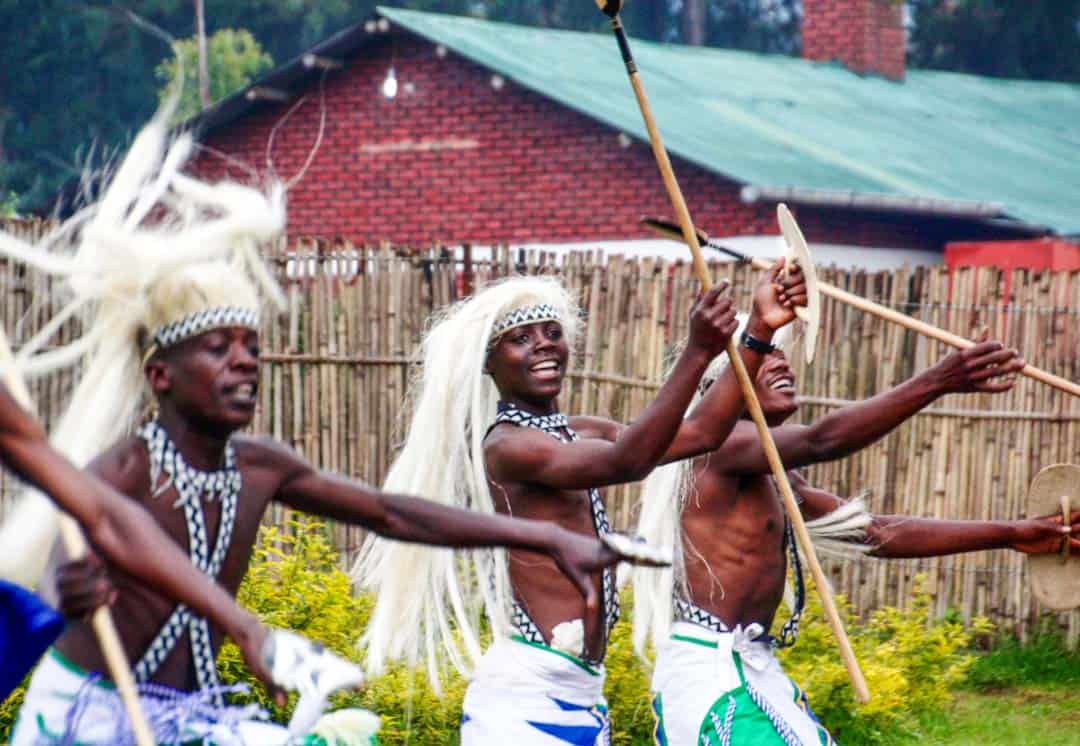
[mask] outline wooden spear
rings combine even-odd
[[[138,746],[155,746],[154,737],[142,710],[131,668],[108,607],[102,605],[92,613],[91,622],[109,670],[110,676],[121,697]],[[0,326],[0,366],[3,370],[3,380],[17,402],[26,410],[33,413],[34,407],[29,391],[19,372],[5,331]],[[60,533],[68,556],[73,559],[79,559],[87,555],[87,543],[77,522],[69,516],[62,513],[58,516]]]
[[[858,702],[869,702],[870,693],[847,635],[831,592],[829,583],[819,562],[783,465],[748,374],[738,353],[735,340],[729,340],[727,353],[753,420],[787,513],[822,600],[825,615],[834,632]],[[712,284],[690,215],[653,116],[619,16],[623,0],[595,0],[598,6],[610,19],[629,78],[649,135],[651,146],[669,196],[678,218],[684,240],[691,249],[694,269],[703,290],[707,291]]]
[[[965,349],[975,346],[975,342],[849,292],[830,284],[819,281],[817,287],[821,293],[890,322],[895,323],[915,332],[932,338],[958,349]],[[1027,363],[1019,372],[1025,376],[1042,382],[1074,396],[1080,396],[1080,385],[1031,365]],[[710,239],[704,231],[696,229],[696,238],[700,245],[705,245],[722,252],[741,262],[750,263],[755,269],[766,270],[771,267],[771,261],[760,257],[751,257],[722,245]],[[653,218],[642,218],[641,223],[658,234],[679,241],[686,241],[677,223]]]

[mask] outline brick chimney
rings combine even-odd
[[[806,59],[821,61],[837,61],[856,73],[880,75],[892,80],[903,81],[905,74],[906,37],[902,19],[902,3],[898,0],[803,0],[802,43],[802,56]]]

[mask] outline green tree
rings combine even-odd
[[[245,29],[231,29],[225,28],[214,33],[207,39],[208,53],[209,86],[211,102],[216,102],[250,83],[260,75],[273,67],[273,60],[261,47],[252,34]],[[178,120],[186,119],[202,111],[197,79],[198,59],[197,39],[193,37],[174,42],[174,57],[163,62],[156,67],[155,74],[162,86],[158,93],[159,100],[163,100],[170,94],[174,82],[183,74],[183,87],[176,116]]]
[[[909,46],[909,64],[913,67],[940,69],[999,77],[1080,82],[1080,0],[908,0],[912,23]]]
[[[705,43],[709,46],[732,48],[765,53],[797,54],[800,48],[801,0],[715,0],[709,3]]]

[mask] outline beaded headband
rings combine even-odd
[[[557,308],[550,304],[545,303],[522,307],[509,312],[494,322],[489,339],[489,345],[493,345],[505,332],[516,327],[546,321],[561,321],[561,315]]]
[[[212,329],[225,327],[240,326],[258,330],[259,313],[255,309],[232,306],[224,306],[197,311],[154,329],[151,335],[152,343],[143,359],[147,359],[158,350],[170,347]]]

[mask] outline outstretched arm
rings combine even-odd
[[[40,424],[15,401],[6,387],[0,384],[0,453],[4,462],[22,478],[43,491],[82,525],[90,541],[112,562],[147,585],[186,605],[212,621],[239,645],[249,666],[268,687],[272,682],[261,660],[261,647],[267,632],[255,617],[237,605],[227,592],[196,569],[176,544],[162,531],[149,514],[133,501],[123,497],[96,476],[78,469],[50,445]]]
[[[966,350],[953,352],[933,367],[878,395],[836,410],[809,425],[783,425],[770,429],[785,466],[793,468],[840,458],[869,446],[940,397],[949,393],[1009,391],[1015,383],[1014,374],[1025,365],[1015,349],[1007,349],[998,341],[985,341],[985,331],[976,345]],[[717,463],[732,473],[768,473],[769,465],[753,428],[740,426],[723,445]]]
[[[283,476],[274,499],[296,509],[367,528],[384,537],[406,542],[458,548],[499,546],[537,551],[550,555],[580,590],[590,608],[598,608],[599,597],[589,574],[622,561],[634,561],[632,557],[615,551],[596,538],[568,531],[551,522],[487,514],[448,506],[422,498],[385,493],[368,485],[317,469],[281,444],[267,439],[259,439],[264,455]]]
[[[1009,521],[949,520],[918,518],[896,515],[874,515],[863,542],[871,547],[868,554],[882,558],[910,558],[940,556],[982,550],[1008,548],[1029,554],[1054,553],[1061,550],[1063,541],[1069,541],[1073,551],[1080,550],[1080,510],[1071,515],[1071,526],[1063,526],[1063,515]],[[820,517],[843,505],[845,501],[837,496],[808,484],[802,476],[792,476],[792,486],[802,499],[803,513],[808,520]]]

